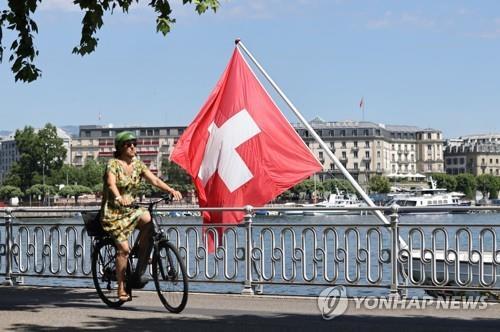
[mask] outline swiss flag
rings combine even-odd
[[[201,207],[241,207],[246,205],[261,206],[270,201],[278,195],[323,168],[272,100],[254,74],[236,47],[224,73],[199,113],[180,138],[170,158],[187,171],[192,177],[197,190]],[[240,222],[243,218],[243,212],[207,212],[203,213],[204,223],[215,223],[232,224]],[[214,243],[209,243],[210,248]]]

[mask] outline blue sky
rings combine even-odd
[[[179,1],[173,0],[176,24],[167,38],[155,32],[154,15],[144,0],[133,7],[128,16],[118,12],[106,16],[104,26],[98,34],[100,43],[95,53],[83,58],[70,53],[79,40],[82,13],[67,0],[45,0],[36,17],[40,29],[35,43],[41,54],[36,62],[44,74],[39,80],[30,84],[15,82],[7,60],[0,64],[0,129],[12,130],[26,125],[41,126],[48,122],[58,125],[100,124],[129,125],[187,125],[194,118],[223,71],[231,55],[236,37],[240,38],[308,120],[318,116],[328,121],[361,120],[359,100],[365,96],[365,120],[382,123],[413,125],[424,128],[430,127],[442,130],[446,138],[472,134],[500,132],[500,1],[406,1],[290,0],[221,0],[220,11],[197,16],[193,6],[182,6]],[[293,122],[298,122],[280,101],[284,114]],[[11,35],[5,34],[3,42],[10,47]]]

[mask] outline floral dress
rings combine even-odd
[[[117,242],[127,241],[130,235],[136,227],[139,217],[147,211],[142,208],[137,208],[122,206],[116,202],[113,194],[107,184],[106,177],[109,172],[115,175],[116,179],[116,185],[122,197],[128,197],[135,199],[141,180],[142,173],[148,168],[140,159],[133,159],[133,170],[130,175],[126,174],[125,170],[118,159],[110,159],[107,164],[105,174],[103,193],[103,198],[101,210],[101,222],[104,230],[110,234]]]

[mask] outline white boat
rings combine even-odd
[[[314,207],[329,208],[361,207],[365,207],[368,205],[364,202],[359,200],[355,194],[342,193],[337,190],[338,192],[330,194],[329,199],[319,203],[313,205]],[[365,211],[347,210],[336,209],[334,210],[314,210],[304,211],[304,215],[311,216],[332,215],[336,215],[340,214],[344,215],[349,214],[354,215],[358,215],[366,213]]]
[[[385,205],[390,206],[396,204],[402,207],[449,207],[462,205],[460,202],[460,195],[453,195],[452,193],[448,193],[444,188],[436,188],[436,182],[431,178],[430,180],[431,188],[427,189],[414,189],[404,193],[394,195],[392,200],[391,200]],[[436,213],[449,213],[447,212],[433,212]]]
[[[286,203],[285,202],[284,207],[291,208],[293,209],[289,210],[281,211],[280,214],[290,216],[300,216],[304,215],[304,210],[303,210],[300,208],[307,207],[305,208],[314,206],[314,204],[302,204],[290,203]]]

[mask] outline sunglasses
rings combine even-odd
[[[130,140],[132,141],[128,141],[124,143],[124,147],[125,146],[128,148],[132,146],[136,147],[137,145],[137,141],[135,140]]]

